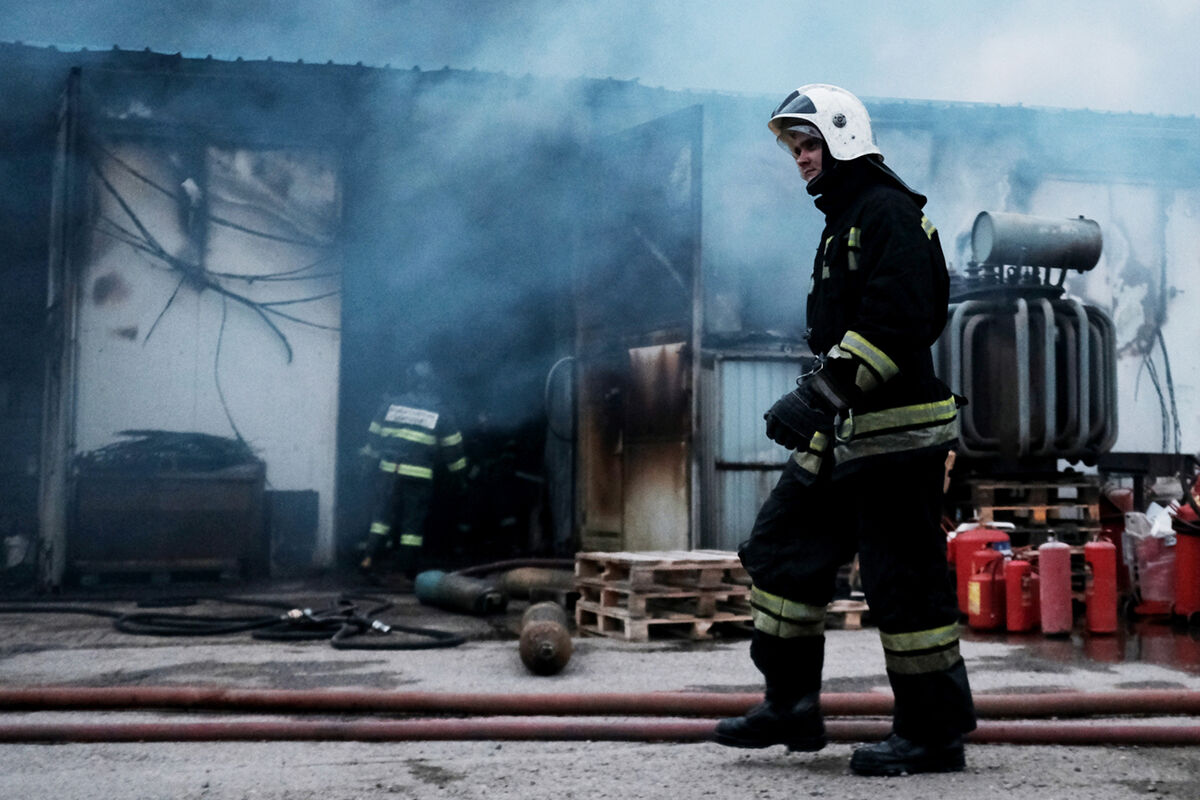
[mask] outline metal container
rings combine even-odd
[[[231,576],[266,574],[267,546],[264,519],[264,465],[257,463],[209,471],[140,473],[121,470],[82,471],[77,478],[76,521],[67,535],[67,563],[74,572],[84,575],[137,572],[150,574],[190,571],[217,571]]]
[[[1081,217],[1074,219],[1060,219],[999,212],[981,212],[975,219],[972,229],[971,240],[974,259],[979,265],[1000,266],[1030,266],[1088,271],[1097,264],[1102,249],[1102,237],[1100,227],[1095,221]]]

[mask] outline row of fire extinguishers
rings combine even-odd
[[[1071,547],[1051,537],[1037,548],[1036,567],[1032,561],[1012,556],[1009,536],[1004,530],[993,527],[976,527],[960,531],[948,544],[948,559],[956,572],[958,604],[970,627],[977,630],[1005,630],[1016,633],[1031,631],[1038,626],[1045,635],[1067,635],[1074,626]],[[1085,579],[1084,594],[1087,631],[1098,634],[1113,633],[1118,629],[1117,550],[1112,542],[1100,539],[1083,545]]]

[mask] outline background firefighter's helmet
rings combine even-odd
[[[812,125],[819,130],[833,158],[844,162],[863,156],[881,154],[875,143],[867,110],[856,96],[839,87],[825,84],[808,84],[797,89],[787,96],[771,116],[769,127],[777,137],[793,126],[804,124]]]

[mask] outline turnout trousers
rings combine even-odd
[[[887,674],[895,697],[893,731],[900,736],[919,743],[949,742],[975,728],[975,716],[965,666],[959,653],[957,628],[959,611],[946,559],[946,540],[941,524],[945,452],[898,455],[860,468],[850,475],[832,481],[826,468],[813,485],[805,486],[795,477],[799,467],[792,459],[759,513],[750,538],[739,547],[739,555],[753,582],[751,599],[755,629],[750,655],[766,679],[767,697],[786,702],[820,690],[823,655],[825,606],[834,598],[838,570],[857,554],[864,593],[883,644]]]
[[[433,481],[425,478],[413,478],[381,470],[375,477],[373,515],[367,542],[367,554],[374,557],[391,541],[396,548],[395,569],[411,577],[419,570],[425,533],[433,499]]]

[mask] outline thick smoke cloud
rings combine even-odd
[[[71,46],[149,48],[193,56],[264,58],[438,69],[444,66],[540,76],[636,79],[649,86],[773,94],[796,83],[823,81],[844,84],[862,95],[1189,115],[1200,113],[1200,97],[1190,84],[1200,71],[1200,53],[1193,44],[1200,27],[1200,6],[1188,0],[1066,0],[1057,3],[936,0],[913,6],[875,0],[841,5],[810,1],[632,0],[508,0],[502,3],[461,0],[209,0],[167,5],[149,0],[48,0],[38,3],[0,1],[0,39]]]

